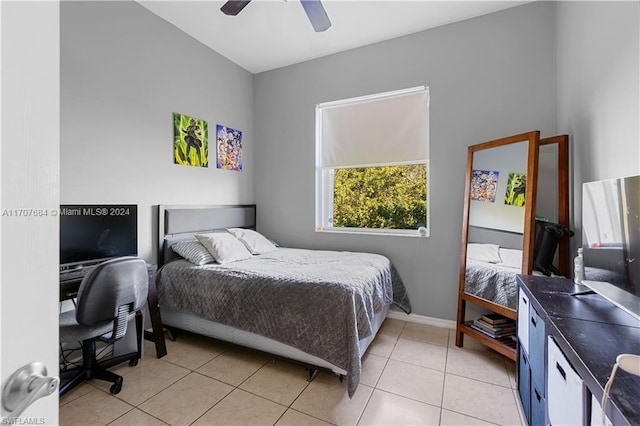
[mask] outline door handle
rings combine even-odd
[[[18,417],[36,400],[42,397],[47,396],[55,392],[59,384],[59,379],[56,377],[47,377],[47,370],[43,363],[37,362],[33,362],[22,367],[11,375],[4,386],[2,394],[2,400],[3,416],[14,418]]]

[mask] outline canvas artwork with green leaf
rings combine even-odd
[[[525,205],[526,191],[526,174],[513,172],[509,174],[507,185],[507,188],[505,196],[505,204],[515,206],[522,207]]]
[[[183,114],[173,113],[174,123],[174,163],[182,165],[201,167],[208,167],[208,126],[207,121],[195,118]]]

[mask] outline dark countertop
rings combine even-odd
[[[640,321],[597,294],[572,295],[572,293],[587,290],[583,287],[574,285],[572,280],[533,276],[518,276],[521,287],[530,298],[530,303],[547,323],[548,333],[554,337],[567,358],[582,378],[590,391],[600,402],[604,387],[609,377],[617,356],[623,353],[640,354]],[[623,424],[640,425],[640,377],[634,376],[619,369],[614,380],[611,390],[611,402],[614,409],[609,408],[608,413],[614,424]]]

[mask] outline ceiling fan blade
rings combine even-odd
[[[331,25],[329,18],[320,0],[300,0],[303,7],[313,27],[316,32],[322,32],[327,30]]]
[[[249,4],[251,0],[229,0],[220,9],[224,14],[234,16],[238,14]]]

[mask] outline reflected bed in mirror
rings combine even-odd
[[[506,307],[515,311],[517,304],[517,286],[515,280],[516,274],[521,273],[523,252],[522,247],[523,233],[472,226],[469,226],[469,235],[468,239],[464,285],[464,292]]]

